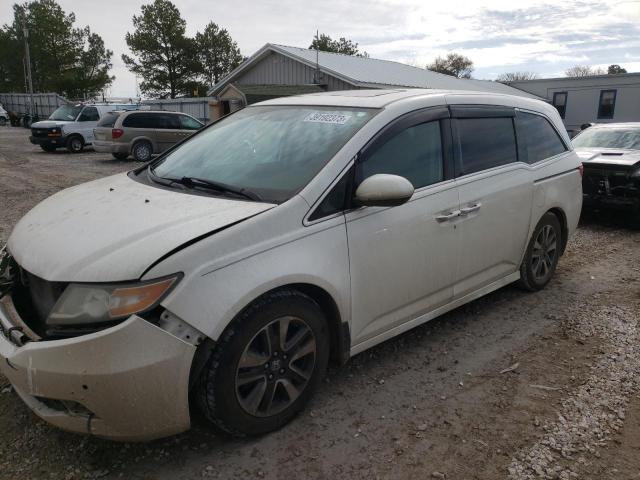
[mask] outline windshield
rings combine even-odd
[[[256,194],[265,201],[277,203],[284,202],[305,186],[337,152],[377,111],[369,109],[346,109],[342,107],[266,106],[262,107],[248,107],[209,127],[152,165],[154,175],[161,177],[179,179],[186,177],[202,179],[223,184],[238,190],[247,190]]]
[[[75,121],[75,120],[84,106],[79,105],[77,106],[64,105],[57,109],[51,114],[49,118],[50,120],[67,121]]]
[[[571,140],[575,148],[609,148],[632,149],[640,149],[640,128],[633,129],[629,128],[596,128],[592,127],[585,130]]]

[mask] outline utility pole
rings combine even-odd
[[[29,40],[28,42],[29,32],[25,22],[23,25],[23,31],[25,43],[25,58],[27,77],[28,86],[30,97],[30,112],[31,120],[33,120],[35,111],[33,92],[33,87],[31,67],[30,59]]]

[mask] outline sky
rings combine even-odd
[[[357,42],[371,57],[397,61],[423,67],[436,57],[453,51],[468,56],[474,63],[473,78],[494,79],[503,72],[532,71],[543,77],[560,77],[569,66],[584,64],[606,68],[609,64],[619,64],[631,72],[640,71],[640,0],[551,0],[546,2],[523,0],[451,0],[434,2],[426,0],[327,0],[320,1],[294,0],[173,0],[187,23],[187,34],[192,36],[211,20],[228,30],[244,55],[250,56],[267,42],[308,48],[317,29],[335,38],[343,36]],[[106,46],[114,52],[112,74],[116,76],[108,96],[128,97],[136,95],[136,79],[125,67],[120,57],[127,52],[125,33],[132,30],[132,16],[140,13],[140,6],[152,0],[57,0],[65,11],[76,13],[76,26],[88,26],[103,37]],[[12,22],[12,0],[0,0],[0,24]]]

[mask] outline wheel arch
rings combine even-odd
[[[549,209],[544,213],[551,213],[555,215],[560,223],[562,236],[560,254],[563,255],[568,241],[568,235],[569,237],[567,218],[566,214],[562,208],[557,206]]]
[[[220,334],[214,338],[222,338],[225,332],[237,319],[241,317],[244,311],[262,298],[275,292],[285,290],[295,290],[309,297],[319,305],[328,322],[330,341],[330,361],[335,364],[341,365],[347,362],[350,356],[351,341],[349,323],[344,321],[337,303],[333,296],[325,289],[313,283],[301,282],[290,282],[268,289],[257,295],[245,304],[224,326]],[[215,347],[216,340],[210,338],[199,346],[195,357],[192,369],[192,380],[197,376],[200,369]]]
[[[140,136],[133,138],[129,143],[129,153],[132,154],[134,148],[137,143],[142,142],[146,142],[150,144],[152,149],[152,153],[157,153],[158,149],[157,145],[154,140],[149,137],[145,136]]]

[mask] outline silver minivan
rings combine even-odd
[[[144,162],[149,161],[153,155],[161,153],[187,138],[204,126],[202,122],[187,114],[178,112],[166,111],[146,111],[121,112],[115,111],[107,113],[98,123],[94,131],[94,150],[103,153],[111,153],[115,158],[123,160],[130,155],[137,161]]]
[[[120,440],[149,440],[189,429],[193,405],[215,426],[233,435],[257,435],[279,428],[301,411],[322,379],[329,362],[342,363],[354,355],[448,311],[515,281],[531,292],[546,287],[578,222],[582,202],[581,167],[556,109],[544,102],[510,95],[413,89],[336,92],[276,99],[247,107],[201,130],[184,143],[140,168],[61,191],[38,205],[15,226],[0,260],[0,369],[27,405],[44,420],[67,430]]]

